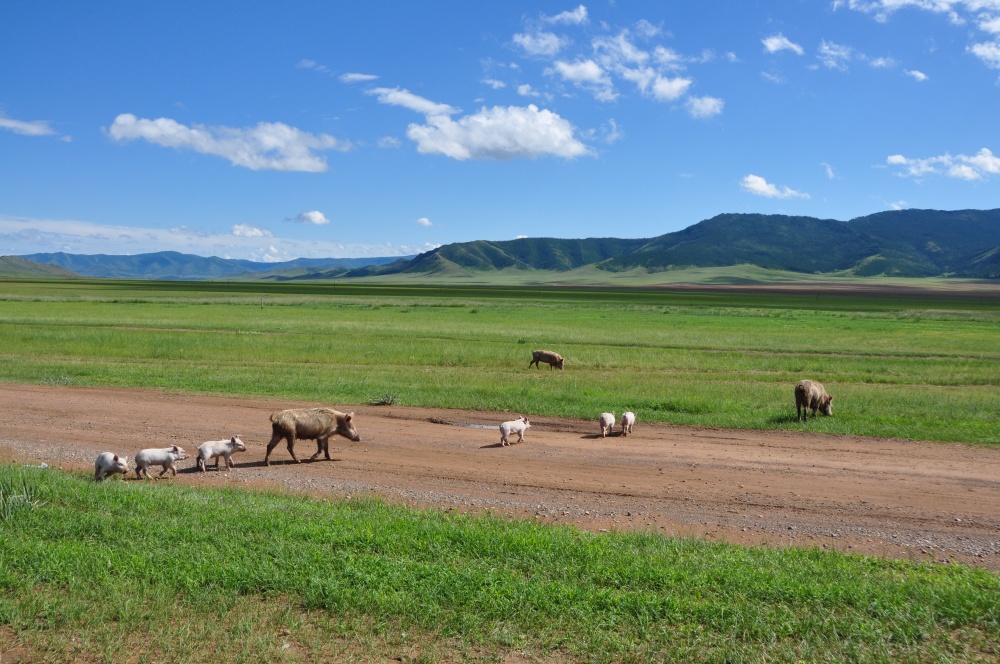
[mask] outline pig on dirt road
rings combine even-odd
[[[622,431],[622,435],[626,436],[631,433],[636,420],[635,414],[631,412],[625,412],[622,416],[621,421]]]
[[[224,458],[226,463],[226,470],[230,469],[234,467],[231,457],[233,453],[238,452],[246,451],[246,446],[237,434],[229,439],[224,439],[216,441],[207,441],[198,446],[197,466],[201,472],[206,472],[207,462],[215,458],[215,469],[219,469],[220,458]]]
[[[601,429],[601,434],[602,438],[605,437],[612,432],[612,429],[616,421],[614,413],[605,412],[600,415],[599,421]]]
[[[529,369],[533,364],[536,368],[540,368],[540,363],[548,363],[551,371],[552,368],[564,369],[564,358],[559,354],[555,352],[546,350],[532,350],[532,359],[529,363]]]
[[[833,397],[828,395],[823,385],[816,381],[806,379],[798,382],[794,390],[797,414],[797,420],[808,420],[808,410],[812,410],[814,420],[819,410],[828,416],[833,416],[832,401]]]
[[[127,457],[117,455],[111,452],[105,452],[98,455],[95,461],[95,472],[94,479],[99,482],[112,475],[120,473],[124,479],[129,470]]]
[[[162,477],[169,469],[175,477],[177,473],[175,465],[175,461],[187,459],[189,455],[180,447],[175,445],[167,448],[155,448],[143,449],[135,455],[136,473],[137,479],[141,479],[144,474],[147,479],[150,477],[148,469],[150,465],[160,465],[162,469],[158,477]]]
[[[321,452],[325,453],[325,458],[330,461],[329,446],[329,438],[334,435],[340,435],[358,443],[361,439],[353,424],[354,413],[343,413],[331,408],[305,408],[303,409],[288,409],[271,415],[272,429],[272,437],[267,447],[264,463],[268,466],[271,452],[281,439],[286,439],[288,450],[295,462],[300,463],[294,452],[294,440],[299,439],[313,439],[317,441],[317,451],[309,460],[315,460]]]
[[[531,426],[529,420],[526,416],[521,416],[514,420],[505,422],[498,426],[501,433],[501,446],[505,446],[510,445],[508,438],[512,433],[517,433],[519,437],[517,442],[523,442],[524,431]]]

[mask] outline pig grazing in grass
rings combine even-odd
[[[549,364],[550,370],[553,368],[564,369],[564,359],[556,352],[545,350],[532,350],[532,359],[529,363],[529,368],[533,365],[539,369],[542,362]]]
[[[501,434],[501,446],[511,445],[508,439],[512,433],[517,433],[519,437],[517,442],[523,442],[524,431],[531,426],[529,420],[526,416],[522,416],[514,420],[502,423],[499,427]]]
[[[163,476],[169,469],[175,477],[177,473],[174,463],[179,460],[188,459],[187,453],[180,447],[175,445],[167,448],[155,448],[143,449],[135,455],[136,471],[137,478],[141,479],[144,474],[147,479],[150,477],[148,469],[150,465],[158,465],[162,467],[159,477]]]
[[[287,448],[295,463],[299,462],[294,452],[294,440],[299,439],[313,439],[317,441],[317,451],[309,460],[314,460],[321,452],[325,452],[325,458],[330,461],[329,448],[329,438],[334,435],[340,435],[358,443],[361,439],[353,424],[354,413],[345,413],[329,408],[309,408],[305,409],[289,409],[271,415],[272,429],[272,440],[268,443],[264,463],[269,466],[269,458],[273,449],[283,438],[287,440]]]
[[[208,461],[215,458],[215,469],[219,469],[220,458],[224,458],[226,463],[226,470],[230,469],[234,467],[231,457],[234,452],[241,452],[246,450],[246,447],[237,434],[229,439],[224,439],[216,441],[207,441],[198,446],[197,466],[202,472],[206,472],[206,466]]]
[[[622,416],[621,421],[622,431],[622,435],[626,436],[631,433],[636,420],[635,414],[631,412],[625,412]]]
[[[823,385],[817,381],[809,380],[802,380],[797,383],[794,392],[798,420],[808,420],[808,410],[812,410],[814,420],[819,410],[828,416],[833,416],[832,401],[833,397],[828,395]]]
[[[605,412],[600,415],[599,421],[601,429],[601,434],[602,438],[605,437],[612,432],[612,429],[616,421],[614,413]]]
[[[121,474],[123,478],[129,471],[127,457],[121,457],[111,452],[105,452],[98,455],[95,461],[95,472],[94,479],[99,482],[104,480],[108,476],[116,474]]]

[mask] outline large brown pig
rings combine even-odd
[[[821,410],[823,414],[829,416],[833,416],[832,401],[833,397],[828,395],[823,385],[816,381],[806,379],[798,382],[795,388],[795,400],[798,420],[808,420],[808,411],[812,409],[813,419],[817,414],[817,410]]]
[[[564,367],[564,359],[556,352],[545,350],[532,350],[532,360],[529,364],[529,368],[533,365],[539,369],[541,361],[550,365],[550,369],[555,368],[562,370]]]
[[[294,440],[299,439],[313,439],[317,441],[317,451],[309,460],[315,460],[322,451],[326,459],[330,460],[329,447],[329,438],[334,435],[340,435],[358,443],[361,439],[353,424],[353,412],[346,414],[331,408],[308,408],[306,409],[288,409],[271,415],[272,429],[272,440],[268,443],[264,462],[268,465],[271,452],[282,438],[287,439],[287,448],[295,462],[299,462],[294,452]]]

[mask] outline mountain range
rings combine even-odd
[[[38,263],[58,266],[80,276],[105,278],[168,280],[201,280],[254,275],[275,271],[298,270],[312,272],[331,268],[340,272],[397,261],[399,257],[343,258],[301,258],[285,262],[259,262],[246,260],[199,256],[170,251],[159,252],[131,255],[90,255],[62,253],[42,253],[20,256],[20,258]]]
[[[348,259],[300,259],[281,264],[201,257],[169,252],[131,256],[36,254],[21,258],[59,266],[83,276],[154,279],[204,279],[233,278],[280,281],[403,275],[434,277],[475,274],[503,270],[538,270],[562,272],[590,266],[605,272],[643,271],[651,273],[695,267],[720,267],[742,265],[809,274],[835,273],[852,276],[949,277],[1000,279],[1000,209],[948,211],[910,209],[878,213],[845,221],[798,216],[747,214],[722,214],[677,231],[651,238],[630,239],[612,238],[563,239],[551,238],[521,238],[513,240],[452,243],[412,257]]]

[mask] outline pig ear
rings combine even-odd
[[[235,444],[237,436],[233,436],[230,442]]]
[[[179,446],[176,445],[172,446],[172,451],[175,453],[179,452],[178,451],[178,447]]]
[[[827,398],[827,403],[832,403],[833,397],[831,396]]]
[[[346,421],[351,421],[354,415],[354,414],[353,410],[352,412],[348,413],[345,418]]]
[[[119,459],[118,455],[114,455],[113,457],[113,461],[115,462],[119,462]]]

